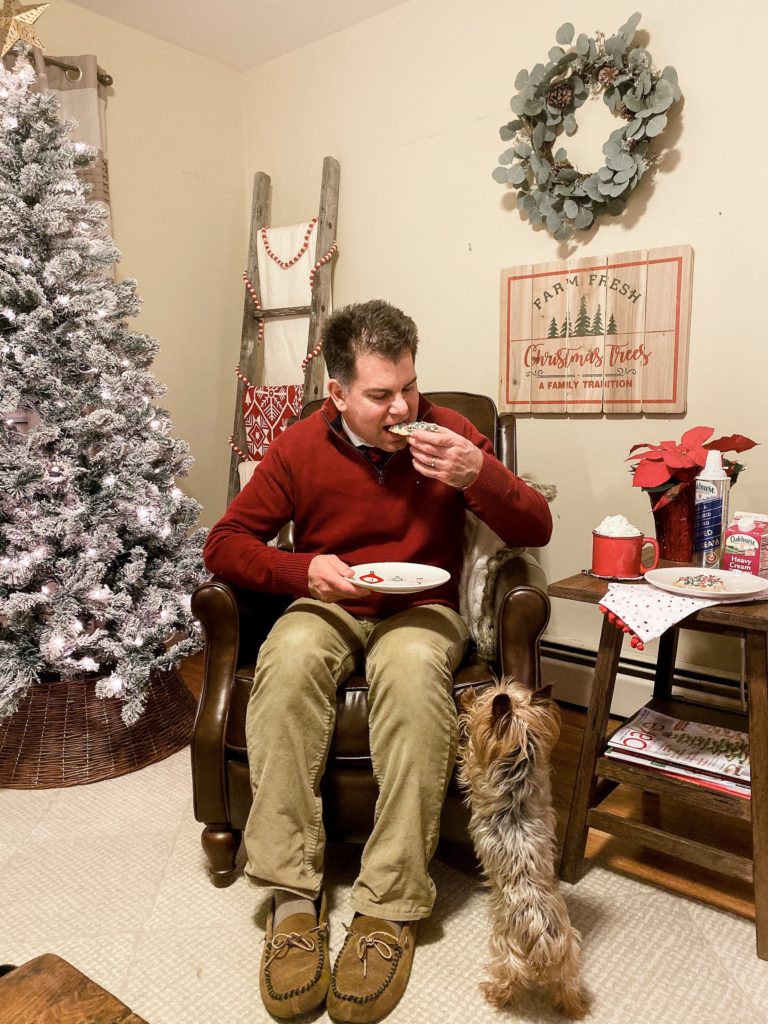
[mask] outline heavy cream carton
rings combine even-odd
[[[737,571],[768,578],[768,515],[754,513],[736,512],[732,521],[725,530],[721,568],[725,570]]]

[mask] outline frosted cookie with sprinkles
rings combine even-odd
[[[389,425],[386,429],[395,434],[402,436],[409,436],[415,432],[420,430],[434,432],[439,430],[438,424],[421,421],[406,422]]]
[[[685,575],[680,577],[674,581],[674,585],[682,589],[687,589],[706,590],[714,593],[726,591],[725,585],[722,579],[716,575],[708,574],[696,574],[692,575]]]

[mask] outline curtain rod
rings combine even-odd
[[[71,71],[77,76],[71,80],[77,81],[82,74],[82,70],[79,66],[64,62],[54,58],[43,55],[43,59],[45,63],[55,66],[65,71],[68,75]],[[113,85],[113,77],[107,73],[99,69],[98,74],[98,81],[107,88]],[[30,60],[33,60],[32,55],[29,55]]]
[[[77,73],[78,78],[82,74],[82,70],[79,66],[71,64],[43,55],[45,63],[53,65],[62,69],[68,73],[73,72]],[[113,85],[113,77],[104,71],[98,70],[98,81],[107,88]]]

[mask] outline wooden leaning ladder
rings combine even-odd
[[[307,355],[311,352],[320,339],[323,325],[330,312],[332,261],[315,272],[309,306],[257,309],[247,289],[245,293],[239,364],[244,377],[255,382],[263,379],[264,354],[258,340],[260,321],[309,316]],[[318,256],[328,251],[336,239],[340,173],[339,163],[333,157],[325,157],[323,166],[316,238],[316,252]],[[261,229],[270,225],[271,179],[265,172],[257,172],[254,176],[247,272],[259,299],[260,295],[257,243]],[[303,399],[305,404],[323,396],[324,360],[319,356],[310,360],[305,370]],[[242,411],[245,383],[238,378],[232,440],[242,451],[248,450]],[[240,492],[238,467],[241,460],[236,451],[231,451],[227,504]]]

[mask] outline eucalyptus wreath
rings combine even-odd
[[[574,230],[586,230],[601,214],[619,215],[653,157],[647,153],[649,142],[666,128],[668,108],[681,97],[676,70],[668,65],[661,73],[654,66],[649,51],[631,45],[641,14],[635,12],[613,37],[597,31],[594,38],[581,33],[573,44],[575,29],[571,23],[562,24],[555,37],[558,44],[549,50],[549,62],[519,71],[515,81],[516,94],[509,103],[516,117],[500,129],[501,139],[514,144],[501,155],[492,178],[518,190],[517,204],[533,225],[544,224],[557,240],[569,239]],[[589,96],[601,93],[609,110],[627,123],[613,131],[602,148],[606,162],[594,172],[583,173],[570,162],[565,148],[553,148],[561,133],[571,137],[577,132],[576,112]]]

